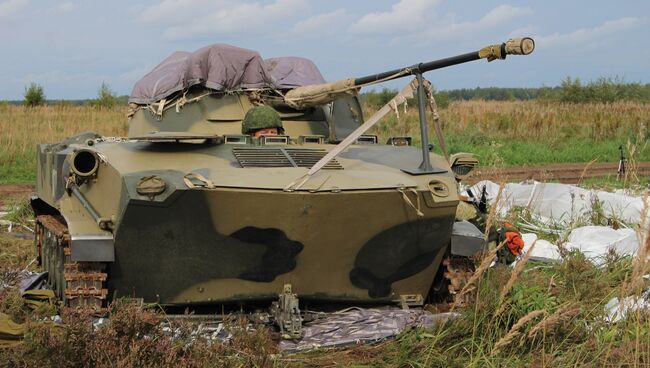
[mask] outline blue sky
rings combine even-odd
[[[217,0],[97,1],[0,0],[0,99],[21,99],[26,85],[33,81],[42,84],[49,99],[94,98],[102,82],[106,82],[117,94],[129,94],[134,83],[174,50],[191,51],[211,43],[227,43],[258,51],[264,58],[280,56],[302,56],[314,60],[327,80],[364,75],[476,50],[487,44],[501,42],[510,37],[527,35],[535,38],[537,46],[535,53],[527,57],[512,57],[504,62],[477,62],[428,73],[426,77],[439,89],[498,86],[505,87],[556,85],[568,75],[587,81],[603,76],[619,76],[630,82],[650,83],[650,1],[582,1],[560,0],[532,1],[454,0],[376,0],[372,1],[314,0]],[[405,82],[395,82],[387,87],[396,88]]]

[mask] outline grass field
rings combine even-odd
[[[534,101],[453,101],[448,108],[439,110],[441,123],[450,152],[470,152],[478,154],[482,164],[486,166],[515,165],[532,165],[550,163],[587,162],[594,160],[601,162],[613,162],[619,159],[618,145],[626,146],[629,141],[636,146],[637,161],[650,161],[650,150],[646,143],[650,138],[650,104],[634,102],[621,102],[609,104],[575,104],[545,103]],[[412,108],[398,120],[395,114],[390,115],[374,128],[375,133],[385,136],[396,134],[410,135],[415,138],[419,137],[417,110]]]
[[[650,103],[630,102],[575,104],[545,103],[533,101],[514,101],[510,102],[490,101],[451,102],[450,107],[440,110],[440,117],[450,152],[472,152],[478,154],[482,164],[486,166],[515,165],[532,165],[548,163],[601,161],[612,162],[619,159],[618,146],[631,143],[635,150],[636,161],[650,161]],[[106,136],[124,136],[128,128],[125,107],[102,109],[85,106],[60,106],[56,105],[31,108],[0,104],[0,183],[30,183],[35,180],[36,144],[54,142],[80,132],[93,131]],[[395,114],[390,114],[369,132],[379,135],[382,143],[390,136],[409,135],[419,142],[418,114],[415,106],[410,106],[406,112],[400,110],[399,120]],[[365,106],[365,116],[369,117],[373,112]],[[432,138],[431,143],[438,142]]]

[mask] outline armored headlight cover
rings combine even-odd
[[[456,153],[450,157],[451,169],[454,172],[456,179],[460,181],[468,176],[478,164],[478,160],[474,156],[473,154],[465,153]]]

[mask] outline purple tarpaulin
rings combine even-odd
[[[273,77],[281,88],[293,88],[301,86],[326,83],[320,72],[314,63],[310,60],[299,57],[280,57],[267,59],[265,61]]]
[[[201,85],[217,91],[227,91],[260,88],[292,88],[300,86],[326,83],[315,64],[307,59],[296,57],[282,57],[263,60],[257,52],[224,44],[214,44],[197,50],[193,52],[174,52],[155,68],[136,83],[129,99],[129,103],[144,104],[149,104],[157,102],[174,94],[195,85]]]
[[[192,53],[184,52],[176,52],[171,55],[135,84],[129,103],[148,104],[156,102],[186,88],[199,84],[211,89],[222,91],[256,88],[275,88],[275,82],[268,71],[265,63],[258,53],[254,51],[223,44],[215,44],[197,50]]]

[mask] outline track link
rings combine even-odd
[[[99,310],[106,306],[108,291],[106,287],[107,273],[105,272],[106,264],[97,262],[77,262],[71,260],[70,235],[64,221],[60,216],[46,215],[39,215],[36,219],[35,242],[40,264],[48,274],[48,281],[58,298],[63,301],[65,306],[76,307],[89,307]]]

